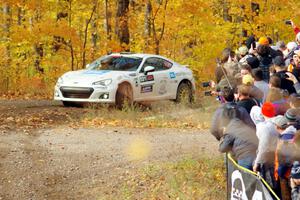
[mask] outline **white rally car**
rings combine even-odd
[[[122,106],[126,101],[129,103],[136,102],[162,100],[168,99],[180,102],[186,100],[191,103],[195,89],[195,85],[193,75],[190,69],[162,56],[146,54],[117,53],[119,54],[112,54],[101,57],[90,64],[88,64],[86,69],[82,70],[67,72],[58,79],[54,92],[54,99],[62,101],[65,106],[69,106],[75,103],[93,102],[110,103]]]

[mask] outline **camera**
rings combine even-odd
[[[285,24],[288,25],[292,25],[292,21],[290,20],[285,20]]]
[[[202,87],[209,87],[210,85],[210,81],[206,82],[202,82]]]
[[[204,94],[206,96],[212,96],[212,92],[210,91],[205,91]]]

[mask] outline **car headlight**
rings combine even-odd
[[[60,77],[57,82],[57,85],[59,85],[63,84],[63,79],[64,78]]]
[[[93,85],[97,85],[106,86],[110,85],[112,83],[112,79],[106,79],[104,80],[98,81],[93,83]]]

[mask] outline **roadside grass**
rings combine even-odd
[[[169,101],[156,102],[146,105],[125,106],[121,111],[113,107],[106,105],[98,105],[93,104],[88,107],[88,111],[81,118],[81,125],[97,127],[112,126],[119,126],[131,128],[188,128],[205,129],[209,128],[212,114],[218,105],[218,103],[211,97],[205,97],[196,100],[195,103],[190,106],[183,104],[176,104],[175,102]]]
[[[212,158],[186,158],[177,162],[156,164],[151,164],[139,171],[133,177],[128,177],[122,185],[121,189],[114,199],[120,199],[129,200],[134,199],[149,200],[153,199],[158,200],[172,199],[179,200],[186,200],[199,199],[203,200],[207,199],[226,199],[226,187],[225,166],[223,162],[223,156]]]

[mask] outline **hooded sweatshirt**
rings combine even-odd
[[[258,145],[257,154],[255,161],[255,164],[264,164],[273,165],[275,160],[275,153],[277,145],[278,133],[276,129],[274,124],[268,119],[266,119],[262,116],[261,112],[261,108],[257,106],[254,106],[249,114],[256,125],[256,134],[259,141]]]
[[[219,151],[222,152],[227,152],[231,151],[235,156],[237,160],[246,159],[244,158],[249,158],[249,157],[254,159],[256,155],[256,151],[258,143],[258,140],[255,134],[255,129],[251,127],[250,127],[244,123],[239,119],[235,118],[230,121],[230,122],[226,128],[223,136],[219,146]]]

